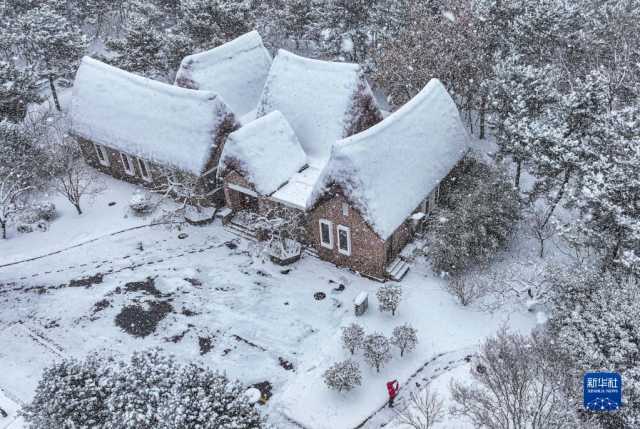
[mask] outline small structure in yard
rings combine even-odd
[[[75,78],[70,116],[70,134],[77,139],[87,163],[99,170],[120,179],[152,188],[165,184],[168,171],[199,178],[205,194],[215,197],[218,160],[227,136],[239,126],[232,111],[216,93],[181,88],[138,76],[116,68],[86,56],[82,61]]]
[[[354,300],[354,304],[355,314],[357,316],[362,316],[367,311],[368,307],[368,295],[367,293],[363,291],[358,294]]]
[[[291,264],[299,260],[302,252],[302,245],[297,241],[286,238],[284,239],[274,239],[269,243],[268,250],[270,258],[276,264],[283,266]]]

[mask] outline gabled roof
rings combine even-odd
[[[271,66],[272,59],[262,42],[260,35],[256,31],[252,31],[218,47],[204,52],[188,56],[183,59],[176,77],[175,84],[179,86],[188,88],[213,91],[221,95],[238,117],[242,116],[256,108]]]
[[[202,173],[216,145],[216,138],[221,127],[233,120],[233,114],[219,96],[212,92],[185,89],[144,78],[108,65],[88,57],[84,57],[75,78],[71,108],[71,132],[78,136],[151,161],[196,174]]]
[[[299,139],[311,165],[322,166],[329,157],[331,147],[336,141],[353,133],[354,125],[361,121],[362,110],[359,104],[359,97],[369,97],[373,106],[377,111],[372,92],[365,78],[362,68],[356,64],[330,62],[304,58],[281,49],[274,60],[267,79],[257,111],[258,117],[278,109],[287,118]]]
[[[338,142],[333,148],[331,156],[313,193],[314,203],[335,184],[344,192],[345,196],[361,213],[367,222],[381,238],[386,239],[401,225],[465,154],[469,146],[468,135],[460,119],[457,107],[440,81],[433,78],[418,95],[381,122],[367,130]]]
[[[306,164],[306,157],[294,132],[283,115],[276,111],[253,121],[234,132],[230,134],[224,147],[220,162],[221,168],[219,174],[224,175],[226,171],[235,170],[243,174],[244,178],[254,185],[256,191],[263,195],[269,195],[275,191]]]

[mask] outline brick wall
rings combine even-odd
[[[247,198],[243,194],[229,187],[230,184],[237,185],[255,192],[253,185],[246,180],[242,175],[235,171],[231,171],[225,175],[223,183],[226,205],[234,211],[244,210],[251,208],[246,204]],[[258,206],[256,206],[254,211],[258,212]],[[258,200],[256,204],[260,204]]]
[[[321,202],[309,213],[308,233],[314,246],[322,259],[330,261],[339,266],[345,266],[367,275],[380,278],[384,278],[385,256],[385,242],[381,239],[377,235],[364,220],[359,212],[350,205],[341,193],[336,193],[334,197]],[[336,225],[342,225],[350,228],[351,240],[351,255],[349,256],[340,253],[338,249]],[[333,222],[332,231],[334,244],[332,249],[321,246],[319,219],[325,219]],[[348,210],[347,216],[343,215],[343,204],[347,204]]]

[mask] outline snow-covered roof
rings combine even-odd
[[[292,176],[286,184],[270,197],[274,200],[289,206],[303,210],[308,210],[311,206],[311,197],[317,181],[323,169],[313,166],[308,167]]]
[[[233,118],[233,114],[219,96],[212,92],[190,90],[159,82],[126,72],[88,57],[84,57],[75,78],[71,108],[71,132],[78,136],[148,160],[196,174],[202,173],[216,144],[216,138],[220,127]]]
[[[256,191],[263,195],[268,195],[275,191],[306,164],[306,156],[294,132],[283,115],[278,110],[249,123],[238,130],[230,134],[224,147],[220,162],[222,175],[230,169],[239,169],[245,178],[254,185]]]
[[[314,190],[312,200],[316,201],[333,185],[339,186],[349,200],[362,214],[371,227],[381,238],[386,239],[401,225],[465,154],[469,146],[468,135],[461,121],[457,107],[440,81],[433,78],[418,95],[381,122],[366,130],[343,140],[334,145],[330,158]]]
[[[180,66],[175,81],[176,85],[188,88],[213,91],[221,95],[231,108],[239,117],[256,108],[271,66],[272,58],[266,49],[258,32],[252,31],[218,47],[204,52],[185,57]]]
[[[347,136],[358,114],[357,95],[370,96],[373,100],[373,95],[360,66],[356,64],[330,62],[304,58],[280,49],[272,65],[258,106],[257,117],[278,109],[288,120],[299,139],[311,165],[322,166],[329,157],[331,146],[338,140]]]

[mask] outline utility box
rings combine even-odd
[[[355,299],[354,301],[355,315],[359,316],[363,315],[366,311],[368,307],[368,294],[365,292],[361,292]]]

